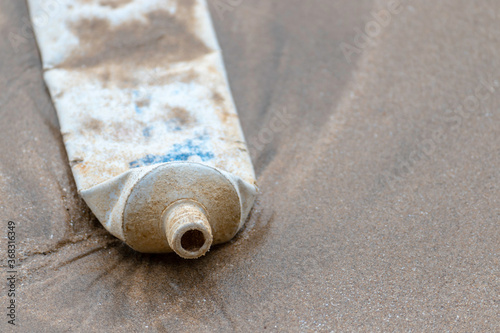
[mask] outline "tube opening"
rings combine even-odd
[[[189,230],[182,235],[181,240],[181,245],[183,249],[189,252],[197,252],[202,248],[205,243],[205,237],[202,231],[194,229],[193,230]]]
[[[192,259],[202,256],[209,250],[213,240],[212,231],[206,215],[203,208],[195,202],[191,200],[183,200],[177,202],[166,209],[162,217],[163,229],[169,245],[173,251],[183,258]]]

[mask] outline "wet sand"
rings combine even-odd
[[[0,248],[6,249],[6,222],[15,220],[18,243],[18,329],[25,331],[143,331],[160,332],[201,330],[206,331],[499,331],[500,173],[500,29],[500,4],[494,1],[409,1],[348,63],[340,47],[342,42],[355,45],[356,29],[364,30],[371,11],[386,8],[385,1],[247,1],[220,16],[212,1],[212,13],[242,125],[251,150],[261,192],[244,230],[230,243],[213,248],[205,258],[188,262],[173,255],[140,255],[106,233],[77,194],[58,127],[57,118],[41,76],[41,66],[36,44],[26,23],[28,13],[24,1],[0,0],[0,157],[0,215],[3,227]],[[17,50],[12,45],[13,35],[21,36]],[[3,286],[0,302],[7,304],[7,292]],[[0,258],[5,272],[6,250]],[[4,314],[0,328],[7,327]],[[278,129],[270,124],[282,122]]]

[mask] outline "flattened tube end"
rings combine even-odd
[[[194,259],[203,256],[209,249],[213,241],[212,230],[205,211],[200,204],[192,200],[179,200],[166,209],[162,216],[162,224],[169,246],[181,257],[187,259]]]

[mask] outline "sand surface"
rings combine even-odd
[[[6,276],[7,220],[15,221],[18,251],[17,316],[18,332],[98,331],[157,332],[188,331],[411,331],[495,332],[500,330],[500,36],[500,2],[493,0],[408,1],[367,41],[355,37],[373,18],[370,12],[388,7],[385,1],[299,1],[245,0],[221,13],[214,4],[233,1],[210,1],[214,21],[244,132],[250,145],[261,193],[244,230],[230,243],[213,248],[206,257],[190,262],[172,255],[140,255],[108,234],[78,197],[58,127],[57,118],[41,76],[41,64],[24,1],[0,0],[0,203],[2,276]],[[355,40],[367,43],[347,58],[339,45],[355,45]],[[8,301],[5,283],[0,298],[3,309]],[[1,313],[0,331],[6,331],[6,315]]]

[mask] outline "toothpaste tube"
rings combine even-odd
[[[253,204],[257,191],[254,172],[228,84],[220,50],[212,25],[206,2],[202,0],[54,0],[50,2],[39,0],[28,0],[32,20],[43,63],[44,77],[56,108],[66,149],[78,191],[105,228],[137,251],[149,253],[175,252],[184,258],[196,258],[205,254],[211,245],[229,241],[241,228]],[[41,22],[44,13],[49,17]]]

